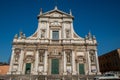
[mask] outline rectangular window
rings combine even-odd
[[[52,39],[55,40],[59,40],[59,31],[53,31],[52,34]]]

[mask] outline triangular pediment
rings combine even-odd
[[[69,14],[59,10],[53,10],[46,12],[40,15],[37,16],[40,17],[40,16],[43,17],[69,17],[73,18],[73,16]]]

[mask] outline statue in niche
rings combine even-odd
[[[92,49],[90,52],[90,58],[91,62],[94,62],[95,60],[95,53]]]
[[[17,49],[15,51],[15,62],[18,62],[20,51],[21,50]]]
[[[43,62],[43,55],[45,51],[44,50],[40,50],[39,53],[39,61],[42,62]]]
[[[70,30],[66,30],[66,38],[69,38],[70,36]]]
[[[45,38],[45,30],[43,30],[45,29],[41,30],[41,38]]]
[[[70,51],[66,52],[67,63],[68,62],[69,64],[71,56],[70,55]]]
[[[39,56],[39,61],[42,62],[43,62],[43,53],[40,53]]]
[[[15,62],[18,62],[19,56],[19,54],[15,54]]]

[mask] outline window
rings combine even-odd
[[[59,31],[53,31],[52,34],[52,39],[54,40],[58,40],[59,38]]]

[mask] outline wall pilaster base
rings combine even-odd
[[[63,75],[67,75],[67,72],[64,72]]]
[[[47,75],[46,71],[45,73],[44,71],[43,75]]]

